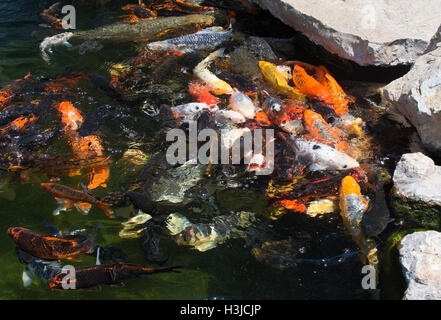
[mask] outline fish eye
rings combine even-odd
[[[321,148],[320,147],[319,145],[314,145],[313,148],[313,150],[317,150]]]
[[[345,169],[349,166],[346,165],[344,165],[343,168]]]

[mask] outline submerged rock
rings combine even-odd
[[[404,237],[399,245],[400,260],[404,277],[408,286],[404,296],[406,300],[441,300],[441,233],[434,231],[426,231],[424,232],[416,232]]]
[[[275,16],[290,26],[306,35],[309,39],[341,57],[355,62],[361,65],[390,66],[404,64],[412,64],[418,56],[424,53],[432,36],[440,25],[441,7],[438,0],[427,0],[423,4],[411,0],[377,1],[368,4],[363,0],[312,1],[304,0],[252,0],[262,7],[267,9]]]
[[[186,164],[168,171],[161,177],[151,185],[150,195],[152,200],[157,202],[166,201],[173,203],[187,203],[191,201],[186,195],[189,190],[197,185],[204,177],[206,165],[187,163]]]
[[[191,223],[186,217],[176,213],[170,214],[167,220],[167,228],[170,234],[175,237],[178,244],[181,245],[191,246],[200,252],[204,252],[214,248],[228,239],[234,237],[243,237],[245,233],[244,229],[250,226],[255,220],[255,214],[249,212],[243,211],[228,215],[215,217],[211,223]]]
[[[429,158],[421,153],[404,154],[396,167],[393,178],[394,186],[392,193],[394,199],[392,205],[400,217],[406,220],[421,226],[433,228],[439,228],[440,224],[440,217],[439,208],[441,205],[441,167],[434,164],[433,160]]]
[[[409,73],[403,77],[394,81],[384,88],[383,93],[386,102],[390,104],[395,108],[416,128],[423,143],[426,147],[432,150],[437,151],[441,150],[441,52],[441,48],[435,48],[437,49],[418,58]]]

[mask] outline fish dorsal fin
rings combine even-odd
[[[57,237],[61,236],[60,230],[54,225],[53,225],[49,223],[45,220],[43,220],[42,224],[43,226],[51,236]]]

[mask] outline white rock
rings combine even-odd
[[[262,7],[267,9],[280,20],[306,35],[309,39],[335,54],[364,66],[369,65],[387,65],[412,64],[418,56],[424,53],[430,40],[437,30],[441,23],[441,6],[438,0],[425,0],[421,1],[405,0],[378,0],[374,1],[358,0],[334,0],[330,1],[316,0],[252,0]]]
[[[441,233],[434,231],[427,231],[425,232],[416,232],[406,236],[402,239],[399,245],[400,260],[404,277],[405,277],[408,286],[403,299],[410,300],[441,300]]]
[[[394,173],[393,180],[396,190],[397,196],[416,201],[422,201],[432,205],[441,205],[441,167],[434,164],[433,160],[421,153],[404,154],[398,163]]]
[[[421,139],[425,146],[430,149],[436,151],[441,150],[441,47],[418,58],[410,72],[403,77],[394,81],[384,88],[383,93],[385,100],[398,110],[416,128]]]

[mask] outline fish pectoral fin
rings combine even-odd
[[[74,205],[78,211],[80,211],[83,215],[87,215],[89,212],[92,206],[90,203],[84,203],[78,202],[80,203],[75,203]]]
[[[64,199],[59,199],[57,200],[58,206],[53,212],[54,217],[55,216],[60,214],[60,212],[65,211],[65,212],[70,210],[71,209],[73,205],[72,201]]]
[[[27,287],[31,285],[33,281],[33,277],[29,270],[25,267],[23,272],[22,277],[24,287]]]
[[[312,171],[321,171],[326,170],[326,167],[323,166],[319,164],[315,163],[314,163],[310,165],[309,168]]]

